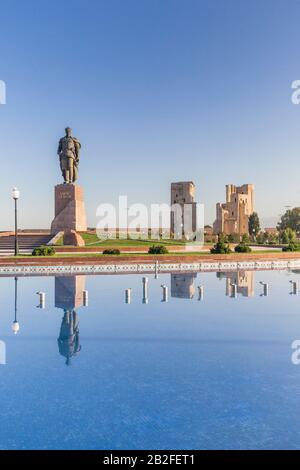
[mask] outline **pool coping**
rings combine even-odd
[[[170,255],[165,257],[156,256],[149,259],[149,255],[129,258],[120,256],[118,258],[110,256],[104,259],[100,259],[96,257],[78,258],[61,258],[57,257],[53,258],[23,260],[22,258],[14,259],[0,260],[0,276],[53,275],[108,274],[169,273],[204,272],[212,272],[248,270],[273,270],[300,269],[300,254],[290,253],[284,253],[276,254],[272,253],[259,255],[255,254],[244,255],[240,254],[203,256],[199,255],[191,256],[174,256]]]

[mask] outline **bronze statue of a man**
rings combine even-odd
[[[77,180],[78,176],[79,155],[81,146],[80,141],[76,138],[72,136],[72,129],[68,127],[65,129],[66,135],[60,139],[58,149],[58,153],[60,160],[60,166],[64,180],[64,183],[67,184],[73,183]]]

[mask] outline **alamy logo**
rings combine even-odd
[[[294,80],[291,85],[291,88],[294,90],[291,96],[291,100],[293,104],[298,105],[300,104],[300,80]]]
[[[6,83],[2,80],[0,80],[0,105],[2,105],[6,104]]]
[[[119,203],[117,207],[112,204],[103,203],[98,206],[96,214],[99,219],[96,230],[99,240],[103,240],[120,238],[127,239],[149,239],[153,240],[166,239],[184,240],[187,242],[197,242],[203,245],[204,241],[204,204],[195,203],[175,203],[171,205],[165,204],[151,204],[149,209],[146,205],[139,203],[128,205],[128,197],[124,195],[119,197]]]
[[[292,364],[297,365],[299,365],[300,363],[300,340],[294,340],[291,345],[291,347],[294,351],[291,356],[291,360]]]
[[[6,363],[6,345],[4,341],[0,340],[0,365],[5,365]]]

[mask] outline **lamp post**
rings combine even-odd
[[[18,241],[18,233],[17,214],[17,202],[19,198],[20,194],[19,190],[17,188],[13,188],[12,192],[13,198],[15,202],[15,252],[15,256],[18,256],[19,252]]]

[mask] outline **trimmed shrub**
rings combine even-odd
[[[168,252],[167,248],[163,245],[154,245],[150,247],[149,246],[148,254],[167,254]]]
[[[225,241],[221,240],[219,240],[210,251],[213,254],[227,254],[231,253],[231,250],[229,246]]]
[[[39,247],[35,248],[32,252],[32,256],[51,256],[55,255],[55,248],[52,246],[46,246],[42,245]]]
[[[298,243],[292,242],[290,243],[286,246],[282,248],[282,251],[287,252],[289,252],[300,251],[300,244]]]
[[[120,255],[120,250],[118,249],[105,249],[102,254],[105,255]]]
[[[249,245],[248,245],[241,243],[237,245],[234,250],[236,251],[234,252],[241,253],[250,253],[252,251]]]

